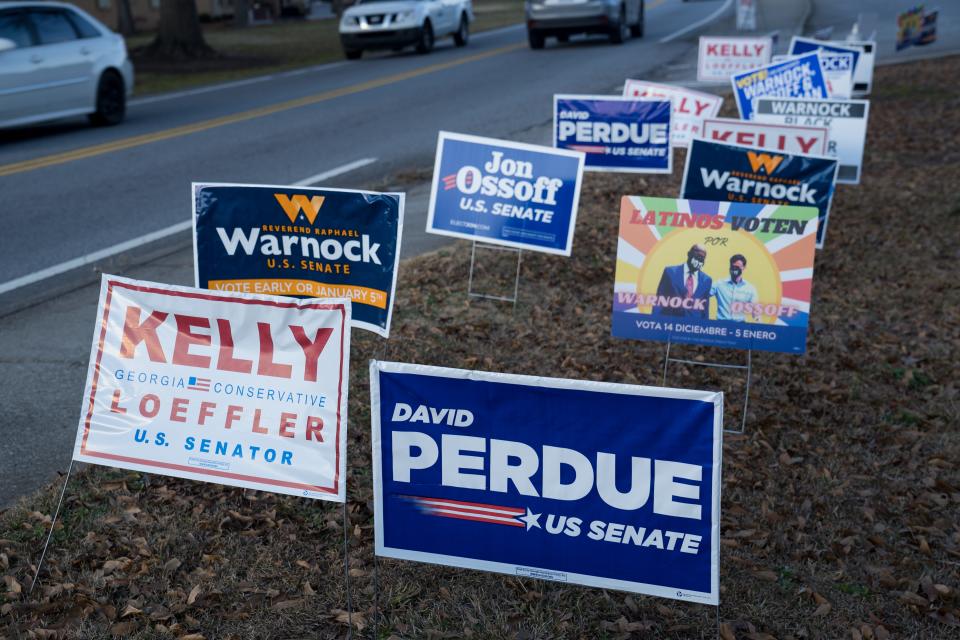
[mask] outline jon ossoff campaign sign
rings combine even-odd
[[[74,456],[74,460],[292,495],[339,501],[344,501],[350,301],[345,299],[306,300],[211,291],[152,283],[104,275]]]
[[[710,604],[718,603],[718,576],[722,394],[717,393],[489,373],[373,361],[371,365],[372,422],[377,555],[601,587]]]
[[[318,298],[347,297],[353,301],[353,325],[388,337],[391,319],[402,230],[404,198],[402,194],[297,187],[230,184],[193,184],[195,268],[195,283],[198,287],[219,290]]]
[[[446,132],[439,133],[426,232],[512,247],[570,256],[584,162],[584,153]]]

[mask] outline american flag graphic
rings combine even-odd
[[[452,189],[456,187],[456,182],[457,178],[456,174],[452,174],[443,177],[442,180],[444,184],[444,190],[448,190]],[[472,184],[473,178],[472,172],[468,172],[465,178],[465,186],[469,187]]]
[[[566,148],[573,150],[580,151],[586,153],[604,153],[606,147],[599,145],[570,145]]]
[[[211,380],[207,378],[200,378],[191,376],[188,380],[187,390],[205,391],[210,391]]]
[[[402,496],[414,503],[420,511],[428,515],[496,524],[518,527],[527,527],[525,523],[517,520],[518,517],[526,514],[526,510],[522,508],[476,503],[445,499],[411,496]]]

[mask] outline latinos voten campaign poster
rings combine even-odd
[[[639,173],[672,173],[671,115],[672,107],[670,100],[644,100],[614,96],[554,95],[553,143],[556,148],[580,151],[586,153],[585,170]]]
[[[197,183],[193,185],[195,285],[207,289],[302,297],[349,297],[353,302],[353,325],[389,337],[403,225],[404,194],[293,186]]]
[[[345,498],[347,407],[350,343],[350,301],[346,299],[298,299],[181,287],[104,275],[73,459],[78,461],[311,498],[343,502]]]
[[[426,232],[492,244],[569,256],[571,252],[584,163],[584,154],[580,152],[440,131],[438,140]]]
[[[802,354],[805,350],[811,295],[817,222],[817,208],[626,196],[621,201],[618,249],[613,297],[612,333],[615,337]]]
[[[689,147],[681,192],[682,198],[761,204],[812,206],[819,210],[819,224],[817,230],[817,248],[822,248],[839,165],[835,158],[805,154],[794,154],[700,140],[694,140]]]
[[[722,393],[504,374],[372,361],[370,371],[376,554],[382,556],[632,592],[705,604],[718,604]]]

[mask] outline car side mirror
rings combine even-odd
[[[16,43],[12,40],[5,38],[0,38],[0,53],[10,50],[14,49],[17,47]]]

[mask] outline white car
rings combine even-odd
[[[467,45],[470,24],[474,19],[471,0],[360,0],[344,12],[339,27],[340,36],[345,56],[349,59],[360,58],[364,50],[381,49],[400,50],[412,44],[420,54],[429,52],[438,38],[452,36],[456,45],[461,47]]]
[[[124,119],[127,97],[133,93],[133,70],[123,38],[111,31],[88,14],[69,4],[45,1],[41,2],[0,2],[0,127],[10,127],[78,115],[87,115],[94,124],[113,125]]]

